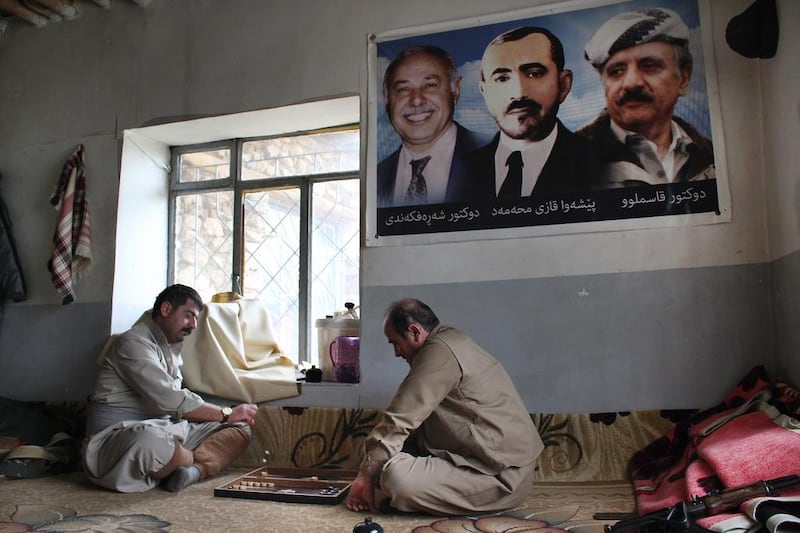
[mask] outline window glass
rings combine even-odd
[[[227,148],[194,146],[175,147],[175,166],[179,178],[173,183],[171,211],[174,231],[170,253],[172,282],[194,286],[206,301],[219,292],[238,291],[245,297],[262,301],[268,310],[277,342],[287,356],[295,360],[319,365],[315,320],[343,309],[346,301],[358,305],[360,234],[359,130],[351,128],[264,139],[242,139],[225,141]],[[240,154],[241,161],[231,161],[231,154]]]
[[[311,313],[313,318],[318,319],[331,314],[337,310],[343,310],[345,302],[359,303],[360,203],[360,182],[356,179],[316,183],[313,188],[312,211],[312,221],[311,302]],[[317,329],[312,328],[312,346],[317,346]],[[314,353],[309,361],[319,365],[318,354]]]
[[[243,195],[244,211],[243,225],[244,243],[243,297],[262,300],[268,310],[276,338],[284,353],[296,359],[298,352],[298,323],[300,300],[300,188],[288,188],[277,190],[250,192]]]
[[[195,194],[178,195],[175,202],[173,259],[174,269],[174,282],[188,285],[193,287],[206,298],[210,295],[230,290],[233,253],[233,191],[220,191]]]
[[[290,176],[327,174],[344,171],[357,171],[359,163],[359,134],[357,130],[345,130],[347,131],[328,132],[251,141],[245,142],[242,149],[242,180],[250,180]]]
[[[180,183],[202,182],[228,178],[230,171],[231,154],[229,149],[212,150],[195,152],[181,154],[178,159],[179,172],[178,174]]]

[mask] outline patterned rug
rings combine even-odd
[[[193,532],[225,532],[277,531],[284,533],[316,531],[350,532],[370,515],[348,511],[343,505],[313,505],[215,497],[213,489],[241,475],[240,471],[233,471],[215,479],[196,484],[177,494],[156,489],[140,494],[120,494],[96,488],[87,481],[82,472],[73,472],[44,478],[13,480],[0,477],[0,532],[72,531]],[[536,530],[540,533],[565,529],[575,533],[602,533],[604,522],[593,520],[594,512],[628,512],[634,507],[630,485],[623,482],[609,483],[537,483],[527,501],[520,508],[498,516],[471,517],[444,519],[426,515],[400,514],[370,516],[386,532],[418,532],[422,533],[456,531],[475,533]]]

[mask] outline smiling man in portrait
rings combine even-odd
[[[454,110],[461,93],[461,78],[450,55],[437,46],[423,45],[408,48],[400,52],[388,67],[384,76],[383,88],[386,111],[392,125],[403,141],[401,146],[378,164],[377,185],[378,207],[386,207],[468,201],[469,197],[466,162],[467,155],[483,143],[484,138],[453,121]]]

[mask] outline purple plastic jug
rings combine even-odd
[[[329,353],[334,369],[334,378],[336,382],[349,383],[357,383],[360,381],[359,350],[360,338],[356,336],[337,336],[329,347]]]

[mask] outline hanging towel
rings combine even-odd
[[[65,163],[58,182],[49,201],[60,212],[54,234],[52,255],[47,265],[54,286],[61,296],[63,305],[73,302],[76,296],[73,287],[73,281],[77,281],[90,268],[92,259],[90,214],[88,200],[86,196],[85,153],[84,146],[80,144]]]

